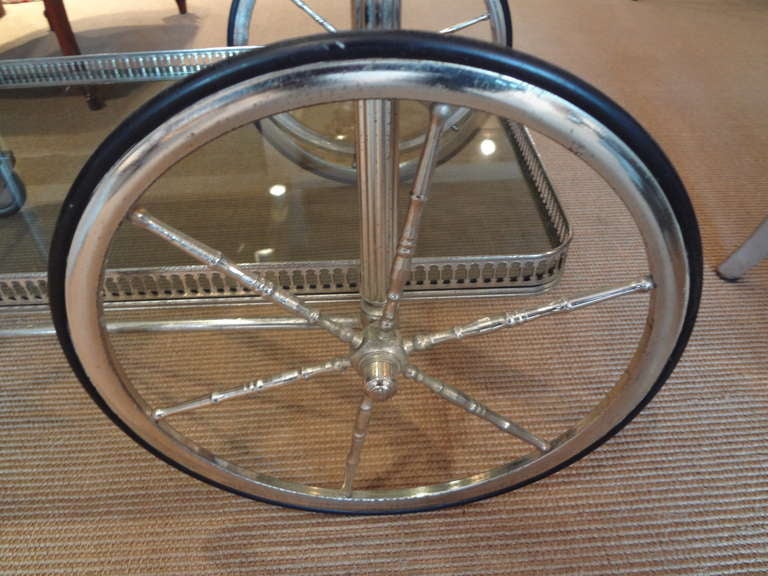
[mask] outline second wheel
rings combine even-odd
[[[322,29],[332,35],[349,29],[375,31],[412,28],[411,22],[431,22],[435,27],[433,31],[448,37],[467,34],[475,38],[508,47],[512,46],[512,22],[507,0],[473,0],[463,3],[460,13],[444,14],[438,3],[394,0],[363,0],[312,2],[293,0],[268,6],[255,0],[234,0],[229,11],[228,44],[236,46],[273,42],[278,29],[288,36],[304,35],[296,30],[308,32]],[[275,116],[258,124],[266,139],[280,152],[297,164],[325,177],[352,183],[356,182],[359,150],[355,146],[369,132],[381,131],[381,127],[365,126],[359,119],[369,115],[372,107],[385,105],[347,102],[326,106],[329,110],[307,109]],[[424,109],[418,102],[407,102],[397,108],[386,105],[387,129],[394,140],[389,153],[399,157],[401,179],[408,179],[414,175],[426,129]],[[484,120],[481,114],[470,114],[467,109],[456,108],[447,122],[449,129],[442,139],[438,156],[440,162],[446,161],[460,150],[472,137]],[[293,22],[284,12],[290,12],[296,21],[297,29],[285,30],[285,21]]]

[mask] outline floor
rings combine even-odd
[[[284,509],[226,494],[183,475],[140,449],[105,417],[82,390],[51,335],[4,338],[0,354],[0,519],[0,559],[8,574],[72,573],[459,574],[760,574],[768,572],[768,450],[764,439],[768,416],[768,262],[757,266],[740,283],[721,282],[713,270],[768,213],[768,117],[764,114],[768,72],[768,7],[760,0],[649,0],[511,1],[517,47],[566,68],[597,86],[637,117],[667,152],[688,188],[701,228],[705,259],[704,290],[698,322],[682,361],[658,396],[623,432],[585,459],[551,477],[517,491],[469,505],[421,514],[383,517],[332,516]],[[477,393],[521,418],[545,405],[548,418],[570,418],[621,366],[624,329],[642,316],[642,302],[606,308],[620,320],[603,324],[601,312],[573,317],[482,346],[468,342],[425,360],[427,368],[470,388],[478,375],[464,358],[482,359]],[[40,271],[45,263],[46,226],[86,156],[121,119],[159,87],[106,89],[106,109],[90,113],[78,93],[0,93],[0,132],[19,158],[19,171],[29,183],[29,210],[43,229],[39,251],[30,239],[27,264]],[[353,378],[339,380],[333,393],[316,399],[299,432],[287,431],[296,414],[295,397],[279,396],[244,413],[233,408],[211,417],[210,426],[235,422],[248,436],[221,448],[234,457],[250,457],[249,439],[270,437],[261,447],[278,455],[272,465],[287,475],[335,477],[346,449],[337,449],[336,434],[346,443],[358,392]],[[375,483],[382,470],[397,474],[406,463],[435,476],[499,457],[497,438],[421,391],[411,389],[381,414],[374,442],[382,451],[381,469],[372,461],[363,481]],[[180,17],[173,2],[68,1],[66,5],[84,52],[224,45],[226,12],[217,0],[190,0],[190,15]],[[535,298],[536,303],[580,291],[598,271],[611,279],[632,271],[634,262],[614,255],[632,253],[632,238],[625,238],[620,207],[612,205],[603,185],[556,148],[542,141],[542,151],[576,235],[562,284],[553,293]],[[203,390],[210,379],[239,382],[256,366],[271,371],[273,358],[252,352],[265,343],[255,335],[192,335],[172,340],[128,334],[116,340],[118,353],[140,383],[155,377],[167,395],[181,376]],[[53,55],[56,45],[35,2],[8,6],[0,24],[0,58]],[[520,299],[462,303],[459,310],[435,301],[408,313],[419,326],[445,326],[450,319],[522,306]],[[302,26],[278,0],[263,0],[264,18],[252,35],[261,42]],[[13,307],[0,310],[0,329],[51,328],[44,307]],[[314,358],[327,352],[322,340],[279,336],[268,344],[280,361],[294,361],[297,349]],[[250,362],[219,368],[217,352],[223,348]],[[317,416],[336,405],[345,407],[329,421]],[[201,188],[228,179],[195,177]],[[295,450],[297,438],[309,443],[311,455]],[[496,383],[513,381],[514,399]],[[550,367],[551,357],[577,359]]]

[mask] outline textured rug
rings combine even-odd
[[[3,339],[0,355],[0,572],[11,574],[520,574],[763,574],[768,572],[768,347],[768,262],[756,267],[738,284],[723,283],[712,271],[768,213],[768,120],[764,114],[768,53],[764,39],[768,10],[760,0],[564,2],[541,0],[536,3],[512,2],[518,45],[589,79],[636,115],[667,151],[688,187],[701,224],[706,269],[700,317],[683,360],[655,400],[623,432],[587,458],[556,475],[518,491],[470,505],[422,514],[373,518],[334,516],[288,510],[225,494],[181,474],[143,451],[103,416],[78,385],[52,336]],[[422,366],[543,433],[579,416],[622,368],[645,303],[642,297],[531,325],[496,339],[467,341],[423,357]],[[215,445],[230,458],[292,477],[331,484],[338,481],[360,385],[347,376],[323,381],[328,394],[300,386],[257,402],[232,403],[183,422],[187,433]],[[603,185],[556,148],[542,141],[542,149],[576,234],[563,281],[556,291],[538,298],[426,303],[405,308],[409,329],[438,327],[489,312],[520,308],[626,278],[640,269],[621,206],[612,203]],[[328,341],[308,332],[295,337],[249,333],[190,335],[179,338],[126,334],[116,340],[117,353],[138,383],[164,402],[217,383],[225,384],[334,352]],[[491,464],[520,448],[502,443],[491,430],[411,384],[376,416],[360,482],[375,486],[384,476],[405,483],[409,473],[433,480]],[[75,116],[63,135],[29,128],[35,119],[5,114],[14,108],[4,100],[0,129],[20,157],[57,153],[76,169],[75,157],[101,136]],[[217,2],[194,1],[190,6],[215,38],[226,17]],[[2,328],[48,325],[46,312],[27,309],[1,315]],[[64,187],[40,172],[40,195],[30,194],[31,205],[51,204]],[[133,92],[118,92],[109,103],[113,111],[126,109]],[[218,434],[225,423],[241,431],[236,442]],[[226,310],[233,315],[259,315],[263,307]],[[98,115],[92,121],[104,132],[115,121]],[[105,2],[105,10],[117,11],[120,3]],[[237,360],[222,364],[222,353]],[[221,313],[198,308],[198,315]]]

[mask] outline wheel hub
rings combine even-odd
[[[385,400],[390,398],[397,392],[397,378],[407,365],[407,354],[402,344],[402,340],[397,330],[383,330],[378,323],[373,323],[364,331],[363,342],[358,348],[354,349],[350,359],[353,366],[363,379],[366,393],[369,397],[375,400]]]

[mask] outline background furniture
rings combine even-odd
[[[720,277],[726,280],[732,281],[736,281],[750,269],[755,266],[763,259],[768,257],[768,218],[766,218],[755,230],[749,238],[718,267],[717,272]]]
[[[81,53],[73,32],[64,4],[63,0],[44,0],[45,9],[44,13],[51,29],[55,33],[63,55],[77,55]],[[87,86],[84,90],[88,106],[93,110],[101,108],[103,103],[98,96],[94,88]],[[180,13],[184,15],[187,11],[186,0],[176,0],[177,5]]]

